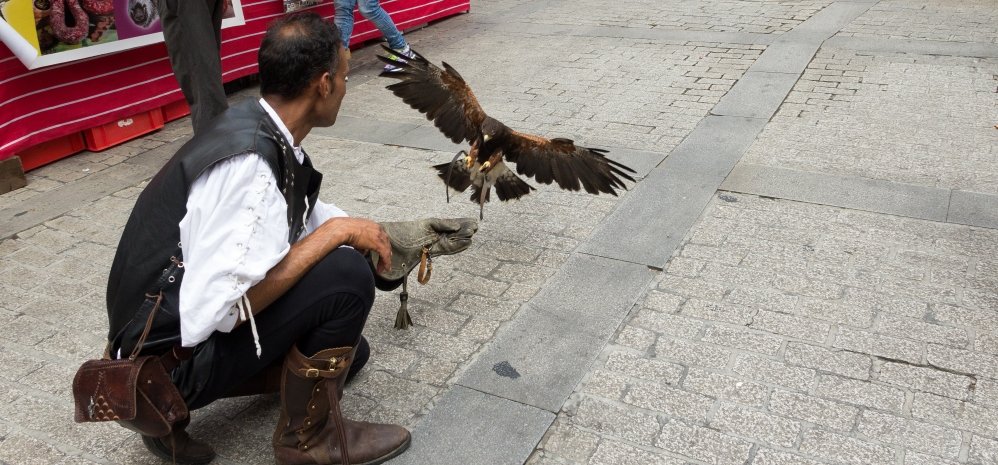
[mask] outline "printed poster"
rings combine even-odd
[[[283,0],[284,8],[285,13],[289,13],[308,8],[318,5],[323,0]]]
[[[163,41],[158,4],[159,0],[0,0],[0,41],[4,42],[27,68],[32,69],[121,51]],[[240,0],[226,0],[226,9],[222,28],[245,24]]]

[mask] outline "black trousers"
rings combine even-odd
[[[195,133],[204,128],[210,120],[227,109],[227,101],[223,86],[220,56],[221,33],[220,32],[225,6],[225,0],[159,0],[164,39],[175,76],[190,107],[192,122]]]
[[[351,370],[351,375],[361,368],[369,357],[369,349],[361,334],[374,300],[374,277],[368,261],[354,249],[341,247],[326,256],[284,295],[255,317],[263,354],[257,357],[249,322],[245,322],[229,333],[216,332],[207,340],[196,347],[193,358],[182,363],[173,373],[173,380],[191,409],[200,408],[226,395],[230,391],[274,364],[280,364],[291,347],[295,345],[307,357],[323,349],[359,345]]]

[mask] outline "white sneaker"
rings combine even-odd
[[[407,44],[403,50],[393,49],[397,54],[389,54],[388,57],[390,59],[406,62],[403,58],[415,58],[415,54],[412,52],[411,47]],[[401,70],[401,68],[390,64],[386,64],[384,68],[384,72],[393,72]]]

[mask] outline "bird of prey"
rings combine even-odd
[[[480,219],[493,186],[500,201],[516,199],[536,190],[516,174],[532,177],[539,183],[548,184],[555,182],[560,188],[573,191],[582,189],[591,194],[607,193],[617,195],[616,189],[625,189],[624,179],[634,182],[633,169],[605,157],[606,150],[577,146],[571,139],[559,138],[550,139],[513,130],[485,113],[469,86],[454,68],[444,62],[441,69],[413,50],[412,57],[398,57],[388,48],[383,46],[390,55],[377,57],[392,66],[379,75],[400,80],[386,87],[413,108],[426,115],[443,134],[455,143],[469,142],[469,151],[460,151],[451,162],[433,166],[447,186],[462,192],[472,187],[471,201],[480,205]],[[515,164],[515,173],[506,163]]]

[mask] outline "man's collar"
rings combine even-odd
[[[288,142],[295,146],[295,142],[289,130],[276,112],[263,97],[258,100],[260,104],[277,126]]]
[[[301,150],[299,145],[296,145],[294,140],[289,130],[273,108],[267,103],[265,99],[261,98],[259,101],[260,104],[274,122],[285,138],[288,141],[292,144],[297,156],[301,158],[298,154]],[[302,160],[298,159],[300,163]]]

